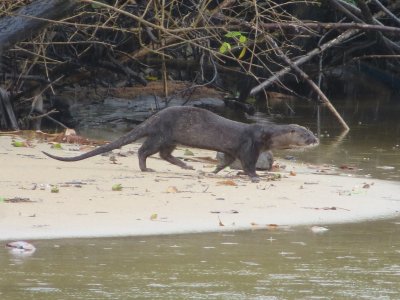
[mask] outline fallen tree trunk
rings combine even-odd
[[[74,8],[78,1],[74,0],[38,0],[21,8],[12,15],[0,19],[0,55],[18,42],[27,39],[45,26],[49,24],[49,20],[57,20],[67,15]]]
[[[57,20],[69,14],[78,3],[76,0],[38,0],[21,8],[11,15],[4,17],[0,19],[0,58],[3,53],[12,47],[18,42],[29,39],[33,35],[37,33],[47,25],[48,25],[51,20]],[[0,105],[2,109],[0,111],[0,119],[1,127],[6,128],[11,127],[14,131],[19,129],[17,120],[13,110],[12,99],[7,91],[0,89]]]

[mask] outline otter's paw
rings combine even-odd
[[[216,168],[211,172],[215,174],[216,174],[222,170],[223,169],[216,167],[218,168]]]
[[[251,182],[256,183],[260,182],[260,177],[256,176],[252,176],[251,178],[250,176]]]
[[[144,172],[155,172],[155,170],[150,168],[146,168],[146,169],[141,170]]]

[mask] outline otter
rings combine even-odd
[[[138,152],[139,166],[141,171],[154,171],[146,166],[146,158],[158,152],[161,158],[184,169],[194,169],[171,154],[178,144],[180,145],[222,152],[226,155],[224,163],[217,166],[213,173],[217,173],[232,163],[237,158],[241,163],[244,171],[254,183],[260,180],[256,172],[256,162],[261,152],[266,150],[295,148],[318,144],[318,140],[310,131],[303,127],[295,124],[285,125],[270,124],[266,125],[256,124],[247,124],[227,119],[204,109],[194,107],[183,106],[166,108],[150,117],[132,130],[111,143],[103,145],[93,150],[74,157],[60,157],[44,152],[44,154],[54,159],[68,162],[81,160],[116,149],[133,142],[141,138],[146,137]]]

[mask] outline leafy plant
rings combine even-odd
[[[247,37],[240,32],[238,31],[231,31],[224,35],[227,38],[235,39],[233,40],[236,41],[236,46],[242,47],[242,50],[239,55],[239,59],[243,58],[246,52],[246,47],[245,45],[247,41]],[[223,54],[231,50],[232,49],[232,45],[231,44],[227,42],[223,42],[220,47],[219,51],[222,55]]]

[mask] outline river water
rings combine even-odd
[[[329,230],[321,234],[315,234],[307,227],[242,232],[143,237],[49,240],[33,241],[38,250],[32,255],[24,257],[9,254],[6,249],[0,248],[0,299],[197,299],[400,299],[400,219],[377,220],[354,224],[328,225]],[[400,108],[389,101],[382,108],[379,101],[376,105],[368,104],[365,109],[359,104],[345,105],[341,112],[346,116],[353,130],[343,136],[328,111],[323,112],[321,146],[311,151],[280,153],[318,164],[326,163],[338,166],[353,176],[364,176],[392,180],[400,180]],[[305,123],[315,132],[317,124],[310,122],[315,116],[315,109],[308,109],[299,117],[274,118],[279,122]]]
[[[301,227],[285,230],[241,232],[226,234],[206,234],[104,239],[59,240],[34,242],[38,249],[31,257],[18,258],[7,254],[5,249],[1,250],[0,299],[211,299],[400,299],[400,223],[393,220],[357,224],[328,226],[330,230],[322,234],[314,234],[307,228]]]

